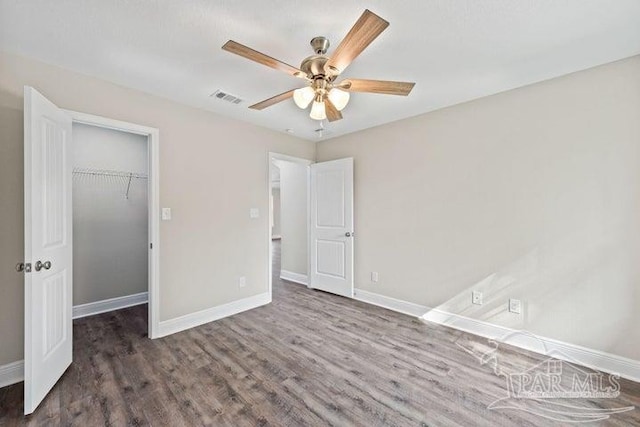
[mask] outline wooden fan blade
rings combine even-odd
[[[411,82],[384,81],[380,80],[353,79],[346,79],[338,85],[338,87],[350,92],[363,92],[385,94],[407,96],[414,87],[415,83]]]
[[[296,77],[306,78],[306,74],[299,69],[246,46],[229,39],[222,47],[222,49],[259,63],[274,69],[286,72],[286,73]]]
[[[249,109],[261,110],[288,99],[292,97],[295,89],[293,89],[270,98],[250,106]]]
[[[337,75],[343,72],[354,59],[376,38],[388,27],[389,23],[372,12],[366,9],[339,45],[325,65],[325,71],[332,75]]]
[[[325,106],[325,110],[328,121],[331,122],[339,120],[343,118],[341,112],[337,110],[335,106],[328,97],[325,97],[324,100]]]

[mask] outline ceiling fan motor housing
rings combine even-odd
[[[324,66],[329,58],[323,55],[313,55],[304,59],[301,64],[300,69],[307,74],[307,76],[311,79],[325,75]]]
[[[308,57],[303,60],[300,69],[307,74],[307,77],[313,80],[316,80],[321,78],[329,82],[334,78],[328,75],[325,70],[325,65],[329,58],[325,54],[330,45],[329,40],[324,37],[316,37],[312,39],[310,43],[313,49],[316,54]]]

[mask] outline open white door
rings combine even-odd
[[[24,360],[25,364],[24,407],[25,415],[33,412],[62,375],[72,360],[72,150],[72,121],[69,116],[31,87],[24,88],[25,205],[25,343]]]
[[[310,194],[311,201],[310,212],[310,280],[309,287],[349,297],[354,296],[353,260],[354,249],[353,212],[353,158],[346,158],[311,165]]]

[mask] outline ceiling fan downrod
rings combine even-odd
[[[315,54],[320,55],[324,55],[327,51],[330,46],[330,42],[329,41],[326,37],[322,36],[317,36],[319,37],[314,37],[310,42],[311,45]]]

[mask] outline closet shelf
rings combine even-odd
[[[132,179],[148,179],[148,175],[146,174],[122,171],[112,170],[97,169],[85,168],[74,168],[73,175],[78,176],[110,177],[121,178],[123,182],[127,183],[125,195],[125,199],[129,199],[129,194],[131,186]]]
[[[75,175],[85,175],[104,176],[115,177],[128,178],[145,179],[149,179],[147,174],[138,173],[123,171],[101,169],[81,168],[74,168],[73,173]]]

